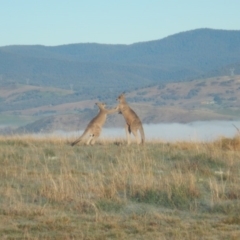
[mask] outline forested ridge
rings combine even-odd
[[[240,64],[240,31],[235,31],[204,29],[199,29],[180,33],[158,40],[127,45],[114,45],[90,43],[73,44],[50,47],[37,45],[35,46],[8,46],[0,48],[0,69],[1,83],[9,81],[25,84],[27,83],[32,85],[57,87],[67,89],[71,87],[77,92],[81,93],[82,97],[86,93],[94,97],[98,94],[96,89],[108,92],[108,90],[121,92],[123,90],[139,88],[154,84],[158,84],[164,82],[189,80],[209,73],[215,71],[215,73],[227,66],[226,72],[233,65]],[[239,67],[235,67],[235,71],[239,71]]]

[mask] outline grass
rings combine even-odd
[[[143,147],[135,145],[127,146],[121,140],[111,141],[102,141],[92,147],[81,145],[70,147],[68,139],[53,137],[38,138],[31,136],[10,136],[0,138],[0,239],[153,239],[240,239],[240,233],[240,138],[237,136],[231,139],[223,138],[211,143],[188,142],[164,143],[155,141],[149,142]]]

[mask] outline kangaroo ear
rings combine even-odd
[[[125,92],[123,92],[118,96],[120,97],[125,95]]]

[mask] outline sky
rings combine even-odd
[[[49,46],[77,43],[127,44],[129,44],[160,39],[180,32],[202,28],[206,28],[230,30],[240,30],[240,0],[67,0],[0,0],[0,46],[15,45],[33,45],[37,44]]]

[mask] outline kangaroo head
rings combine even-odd
[[[107,104],[100,102],[96,102],[98,103],[94,103],[101,109],[105,109],[106,105]]]
[[[116,100],[120,102],[120,103],[125,101],[125,96],[123,92],[122,94],[118,96]]]

